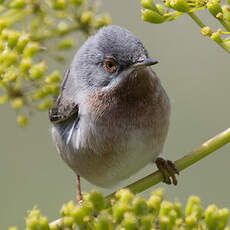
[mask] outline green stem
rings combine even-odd
[[[218,20],[227,31],[230,32],[230,28],[223,19],[218,19]]]
[[[207,141],[203,143],[203,144],[193,151],[175,162],[177,169],[180,171],[190,166],[212,153],[226,144],[230,143],[230,128],[226,129],[226,130]],[[162,174],[158,171],[155,172],[143,178],[136,182],[125,187],[131,191],[135,194],[139,193],[157,184],[163,180]],[[60,226],[62,219],[63,218],[61,218],[49,223],[50,227],[56,226]],[[107,199],[112,199],[115,193],[113,193],[109,195],[108,194]]]
[[[195,21],[198,26],[202,28],[206,26],[205,25],[193,12],[189,12],[188,15]],[[222,47],[223,49],[229,53],[230,53],[230,51],[228,47],[226,47],[224,43],[219,43],[215,41],[218,45]]]
[[[228,143],[230,143],[230,128],[226,130],[214,137],[204,143],[196,149],[175,162],[177,169],[180,171],[192,165],[215,151],[223,146]],[[131,191],[135,194],[139,193],[157,184],[163,180],[163,178],[160,172],[158,171],[157,171],[143,178],[136,182],[125,187]],[[106,197],[110,200],[114,195],[114,193],[113,193]]]

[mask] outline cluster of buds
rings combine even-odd
[[[162,0],[162,4],[155,4],[154,0],[142,0],[141,3],[144,8],[141,13],[142,13],[142,20],[153,23],[161,23],[173,20],[177,18],[182,14],[187,13],[201,28],[201,33],[205,36],[209,37],[223,48],[230,53],[230,37],[226,36],[230,34],[230,1],[228,0],[226,4],[220,4],[220,0]],[[203,22],[194,14],[194,12],[202,9],[207,9],[209,13],[217,19],[223,28],[225,30],[219,29],[215,32],[209,26],[205,26]]]
[[[35,110],[47,110],[53,105],[53,97],[58,96],[60,82],[62,78],[58,68],[50,68],[47,61],[63,62],[68,54],[68,50],[76,46],[76,32],[80,32],[86,37],[93,33],[102,26],[110,24],[110,17],[106,14],[98,14],[96,5],[86,0],[47,0],[43,1],[37,0],[14,0],[10,1],[1,1],[0,16],[0,105],[9,102],[12,108],[16,111],[18,124],[24,127],[28,122],[28,116]]]
[[[72,201],[64,205],[61,210],[61,218],[58,224],[48,224],[47,218],[43,217],[37,209],[32,210],[26,220],[27,230],[74,230],[78,229],[97,230],[151,230],[157,229],[166,230],[230,230],[227,226],[228,222],[229,210],[225,208],[223,209],[219,209],[214,205],[208,206],[206,210],[203,210],[199,197],[191,196],[188,200],[184,211],[180,202],[174,202],[174,203],[164,200],[163,189],[158,189],[153,192],[149,199],[145,199],[139,196],[136,196],[128,190],[124,189],[119,191],[115,194],[115,198],[109,201],[102,196],[100,192],[94,191],[85,195],[81,204],[82,205],[75,205]],[[16,230],[16,228],[11,228],[8,230]]]

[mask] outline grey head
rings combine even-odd
[[[89,38],[77,52],[72,63],[66,73],[61,86],[61,91],[55,106],[50,113],[50,120],[53,122],[60,122],[68,118],[77,112],[79,102],[84,103],[83,101],[86,97],[86,95],[92,94],[96,91],[101,89],[106,90],[117,85],[134,70],[155,64],[157,63],[157,61],[148,57],[148,53],[141,42],[133,33],[126,29],[118,26],[113,25],[111,26],[103,27],[93,36]]]
[[[119,78],[123,77],[131,67],[138,67],[156,64],[156,60],[148,58],[148,53],[141,42],[133,33],[126,29],[118,26],[113,25],[111,26],[103,27],[93,36],[89,38],[79,50],[76,55],[70,68],[70,75],[72,75],[72,84],[76,83],[76,87],[81,91],[82,89],[93,90],[108,86]]]

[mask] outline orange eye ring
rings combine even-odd
[[[117,64],[115,60],[111,58],[106,58],[104,61],[104,69],[108,72],[112,73],[113,72],[117,69]]]

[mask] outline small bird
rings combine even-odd
[[[96,34],[88,39],[77,52],[62,81],[60,93],[53,108],[49,112],[49,118],[53,124],[52,135],[58,151],[63,159],[76,174],[77,182],[77,202],[82,199],[80,187],[80,176],[94,184],[105,188],[113,186],[126,179],[149,163],[155,162],[162,174],[165,183],[177,185],[175,174],[180,174],[173,163],[161,155],[166,137],[168,132],[170,112],[170,101],[157,76],[150,66],[159,63],[154,59],[149,57],[147,52],[142,43],[133,33],[126,29],[118,26],[113,25],[101,28]]]

